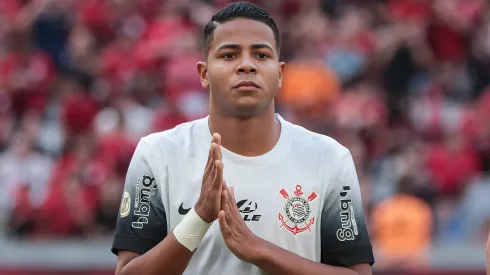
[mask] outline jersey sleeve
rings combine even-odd
[[[143,254],[155,246],[167,236],[167,222],[165,210],[159,190],[159,185],[148,163],[150,152],[150,148],[144,141],[140,141],[134,153],[128,169],[125,181],[125,186],[122,197],[117,219],[116,228],[111,251],[117,255],[119,250],[125,250],[141,254]]]
[[[350,152],[347,152],[340,160],[337,165],[328,187],[325,201],[322,212],[321,223],[321,262],[328,265],[337,266],[348,267],[353,265],[365,263],[374,264],[374,259],[372,247],[365,222],[362,206],[361,194],[357,175],[354,163]]]

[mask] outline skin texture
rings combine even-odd
[[[282,82],[282,77],[285,64],[280,62],[272,30],[267,25],[254,20],[238,18],[220,25],[216,28],[206,61],[197,63],[197,69],[200,76],[203,88],[210,88],[210,110],[209,115],[211,132],[220,134],[222,138],[222,146],[238,154],[249,156],[256,156],[264,154],[274,147],[280,135],[280,124],[275,118],[274,98],[277,94]],[[254,83],[259,87],[249,87],[235,88],[241,81],[249,81]]]

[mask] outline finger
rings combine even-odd
[[[243,222],[243,218],[239,211],[234,195],[234,187],[230,187],[227,191],[227,201],[229,212],[230,214],[226,216],[230,218],[226,221],[228,221],[228,224],[234,224],[234,222],[238,222],[236,223],[239,224]]]
[[[220,210],[226,211],[225,210],[225,209],[227,205],[226,198],[224,197],[224,193],[225,189],[222,188],[221,193],[220,206]]]
[[[221,210],[218,215],[219,224],[220,226],[220,230],[222,233],[223,237],[228,237],[232,234],[230,234],[231,231],[226,221],[226,216],[225,211]]]
[[[212,142],[214,142],[218,144],[220,144],[221,140],[221,137],[219,133],[214,133],[212,136]]]
[[[230,194],[228,190],[224,190],[222,193],[222,200],[224,200],[224,210],[226,214],[225,218],[226,218],[227,223],[230,227],[234,224],[233,221],[233,209],[231,205],[230,198]]]
[[[217,141],[218,147],[218,155],[219,159],[222,159],[222,148],[221,150],[222,144],[221,138],[220,134]]]
[[[213,152],[213,156],[215,160],[218,159],[222,160],[221,143],[221,138],[220,134],[216,133],[213,136],[213,143],[216,143],[217,145]]]
[[[222,189],[223,175],[223,164],[221,160],[216,160],[215,163],[215,172],[213,184],[213,188],[218,189],[218,190]]]
[[[211,156],[213,159],[214,160],[218,160],[219,158],[219,147],[218,143],[214,142],[211,145]]]
[[[213,143],[211,144],[210,153],[210,164],[209,168],[208,173],[211,172],[211,178],[212,180],[215,178],[216,172],[215,170],[216,168],[215,162],[216,160],[215,154],[216,148],[219,146],[215,143]]]
[[[234,186],[233,188],[232,186],[228,188],[229,193],[228,197],[229,197],[230,208],[231,206],[233,210],[234,209],[238,211],[238,207],[236,203],[234,191]]]
[[[213,160],[221,160],[220,146],[216,143],[213,143],[212,146],[212,156]]]
[[[213,166],[213,162],[212,153],[211,146],[208,154],[208,157],[205,168],[204,174],[209,174],[209,173],[211,170]]]
[[[224,198],[223,197],[223,191],[226,190],[226,182],[227,181],[223,180],[221,189],[222,193],[221,192],[220,208],[222,210],[224,210],[224,207],[226,202]]]
[[[227,185],[226,180],[223,179],[222,190],[224,190],[228,189]]]
[[[232,186],[231,185],[228,189],[230,193],[230,197],[232,200],[233,201],[235,200],[235,196],[234,187]]]
[[[209,180],[206,181],[209,182],[210,185],[213,185],[214,181],[216,178],[218,172],[217,170],[216,163],[215,161],[211,161],[212,164],[209,166],[211,166],[210,171]]]
[[[213,147],[216,147],[215,143],[213,142],[210,147],[208,154],[208,158],[205,170],[205,174],[206,172],[208,173],[210,172],[214,165],[213,158]]]
[[[215,153],[219,153],[220,150],[219,149],[221,146],[221,137],[219,133],[215,133],[214,135],[213,133],[212,143],[216,143],[218,145],[217,149],[219,150]]]
[[[213,133],[213,142],[217,143],[219,146],[220,148],[221,146],[221,135],[219,133],[215,133],[214,135]]]
[[[219,145],[218,148],[218,153],[217,151],[219,159],[222,160],[223,154],[222,155],[221,145]]]
[[[222,191],[222,194],[221,199],[223,208],[222,208],[226,213],[230,213],[228,198],[228,193],[227,189],[226,189]]]

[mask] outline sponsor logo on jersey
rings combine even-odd
[[[278,217],[281,225],[280,227],[283,228],[283,227],[294,235],[307,231],[307,230],[311,232],[311,227],[314,223],[315,219],[313,216],[310,220],[311,212],[310,203],[317,198],[317,194],[313,192],[307,197],[305,199],[303,190],[301,185],[296,185],[295,191],[293,192],[294,196],[290,196],[285,189],[281,189],[279,193],[286,200],[285,204],[283,208],[283,213],[280,212]]]
[[[154,178],[149,176],[144,176],[137,181],[136,188],[136,194],[134,208],[135,209],[133,213],[137,220],[134,222],[132,222],[132,227],[138,229],[143,228],[144,224],[148,224],[148,217],[150,213],[151,207],[150,205],[152,190],[157,188]]]
[[[185,208],[183,207],[183,203],[181,203],[181,205],[179,207],[178,212],[180,215],[184,215],[188,214],[188,212],[192,209],[190,208]]]
[[[237,201],[237,205],[239,212],[243,214],[243,217],[244,221],[251,221],[255,222],[260,220],[261,215],[253,214],[257,209],[258,205],[255,201],[245,199],[238,202]]]
[[[125,189],[122,197],[120,209],[120,217],[125,217],[129,215],[131,208],[131,197],[129,191],[126,189]]]
[[[340,201],[340,212],[341,228],[337,229],[336,235],[339,241],[350,241],[355,239],[358,234],[358,230],[357,225],[355,218],[355,212],[352,203],[351,199],[347,197],[350,190],[350,186],[343,186],[343,191],[340,192],[340,196],[343,198]]]

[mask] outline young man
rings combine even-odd
[[[150,135],[142,139],[135,152],[128,171],[112,251],[118,255],[116,274],[281,274],[363,275],[371,274],[371,266],[374,262],[372,249],[364,220],[359,185],[353,161],[349,151],[331,138],[310,132],[286,121],[275,113],[274,100],[280,87],[285,64],[279,61],[280,38],[278,29],[267,13],[255,5],[240,2],[229,5],[215,15],[205,29],[205,62],[199,62],[197,66],[203,87],[210,89],[210,102],[209,117],[183,124],[171,130]]]

